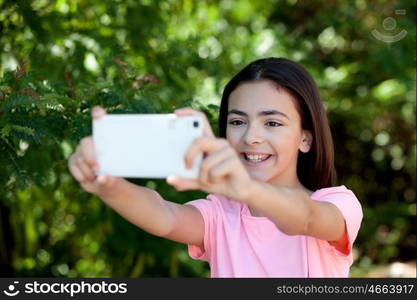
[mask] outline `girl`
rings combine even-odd
[[[344,186],[335,186],[336,175],[333,159],[333,143],[326,115],[313,79],[303,67],[291,61],[281,58],[268,58],[254,61],[237,74],[226,86],[222,97],[219,118],[220,138],[215,137],[204,114],[189,108],[174,111],[179,116],[199,114],[204,118],[204,136],[193,141],[185,157],[186,166],[191,167],[197,154],[203,152],[204,156],[198,179],[188,179],[170,176],[166,180],[179,191],[198,189],[209,193],[206,199],[198,199],[182,205],[164,200],[156,191],[135,185],[123,179],[102,175],[96,177],[94,171],[98,169],[91,137],[84,138],[69,160],[69,169],[85,190],[95,194],[129,221],[152,234],[188,245],[189,255],[193,258],[206,261],[210,264],[211,277],[347,277],[352,263],[352,245],[357,235],[362,219],[361,205],[353,193]],[[105,112],[101,107],[94,107],[93,118],[100,118]]]

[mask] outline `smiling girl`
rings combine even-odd
[[[193,141],[185,157],[186,166],[191,167],[196,156],[203,151],[204,155],[198,179],[189,179],[169,176],[166,181],[180,191],[196,189],[210,193],[205,199],[194,200],[182,205],[164,200],[156,191],[135,185],[123,179],[102,175],[96,177],[94,171],[98,169],[91,137],[84,138],[69,160],[69,169],[85,190],[95,194],[125,218],[150,233],[188,245],[189,254],[193,258],[206,261],[210,264],[211,277],[348,277],[350,267],[353,261],[352,246],[359,230],[362,218],[361,206],[354,193],[343,185],[335,187],[336,179],[332,139],[325,111],[316,86],[308,72],[298,64],[283,58],[268,58],[252,62],[236,75],[226,86],[222,97],[219,116],[219,138],[215,137],[204,114],[189,108],[174,111],[179,116],[198,114],[204,118],[204,136]],[[106,111],[96,106],[92,118],[100,118]]]

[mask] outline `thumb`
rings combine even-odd
[[[96,186],[100,187],[106,185],[106,182],[107,184],[109,178],[108,177],[106,174],[101,174],[103,175],[99,175],[96,179]]]
[[[103,116],[106,115],[106,111],[103,107],[99,106],[94,106],[92,110],[92,118],[95,119],[99,119]]]
[[[177,176],[171,175],[167,177],[166,182],[171,185],[177,190],[179,191],[192,190],[200,189],[201,188],[199,183],[197,179],[185,178]]]

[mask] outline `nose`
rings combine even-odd
[[[248,127],[243,138],[246,144],[249,145],[259,144],[263,142],[264,140],[261,133],[261,129],[254,125],[250,126],[248,126]]]

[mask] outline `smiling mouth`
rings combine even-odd
[[[245,153],[241,153],[245,160],[251,163],[260,163],[265,161],[269,159],[272,155],[268,154],[248,154],[244,152]]]

